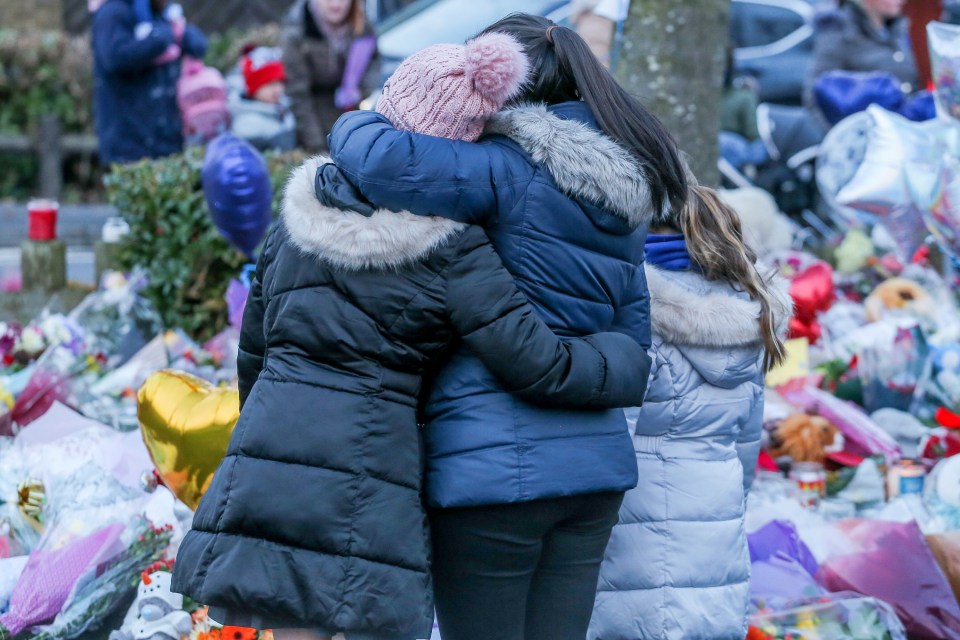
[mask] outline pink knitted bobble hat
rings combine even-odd
[[[473,141],[480,137],[487,119],[502,108],[507,101],[518,94],[527,78],[529,63],[521,45],[510,35],[498,33],[480,35],[464,45],[441,44],[426,48],[404,60],[385,84],[377,104],[377,111],[388,118],[398,129],[450,139]]]

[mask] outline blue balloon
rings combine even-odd
[[[272,222],[272,187],[266,162],[259,152],[246,141],[230,134],[222,134],[213,140],[207,147],[202,169],[202,185],[205,198],[214,223],[228,241],[252,259],[254,252]]]
[[[814,91],[817,104],[828,122],[833,125],[853,114],[864,110],[872,104],[877,104],[890,111],[897,111],[904,102],[905,97],[898,80],[890,74],[879,72],[854,72],[837,70],[826,72],[815,80]]]

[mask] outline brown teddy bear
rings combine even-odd
[[[915,282],[904,278],[891,278],[877,286],[865,301],[866,319],[871,322],[877,322],[887,315],[891,311],[906,311],[916,316],[931,317],[935,314],[935,303],[932,297],[925,289]]]
[[[783,420],[772,433],[770,453],[774,458],[788,456],[795,462],[816,462],[823,463],[828,452],[842,449],[842,436],[837,428],[823,417],[804,414],[797,414]]]

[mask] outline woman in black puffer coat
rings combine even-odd
[[[370,217],[322,206],[314,196],[314,176],[322,161],[313,158],[293,173],[284,198],[282,223],[269,238],[258,265],[244,319],[239,363],[242,411],[225,458],[196,513],[194,527],[180,547],[173,589],[209,605],[217,621],[263,628],[321,628],[325,633],[370,634],[393,638],[429,638],[433,615],[428,559],[428,534],[420,496],[422,467],[416,410],[423,377],[453,341],[462,340],[509,389],[529,399],[598,408],[641,404],[649,362],[643,348],[627,335],[609,333],[560,341],[527,304],[481,229],[438,218],[379,212]]]

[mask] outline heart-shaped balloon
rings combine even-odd
[[[263,238],[273,219],[272,190],[268,168],[262,155],[246,141],[230,134],[220,135],[208,145],[202,168],[202,187],[214,224],[227,240],[251,258],[257,246]]]
[[[821,330],[817,321],[817,315],[830,309],[835,298],[835,290],[832,268],[826,262],[816,262],[792,277],[790,285],[790,294],[795,304],[795,314],[790,323],[790,335],[795,338],[804,337],[814,343],[818,340],[821,334]]]
[[[165,370],[152,374],[138,391],[138,417],[144,442],[165,485],[186,505],[195,510],[212,479],[213,475],[226,453],[228,444],[239,415],[239,392],[235,389],[216,387],[195,376],[175,370]]]

